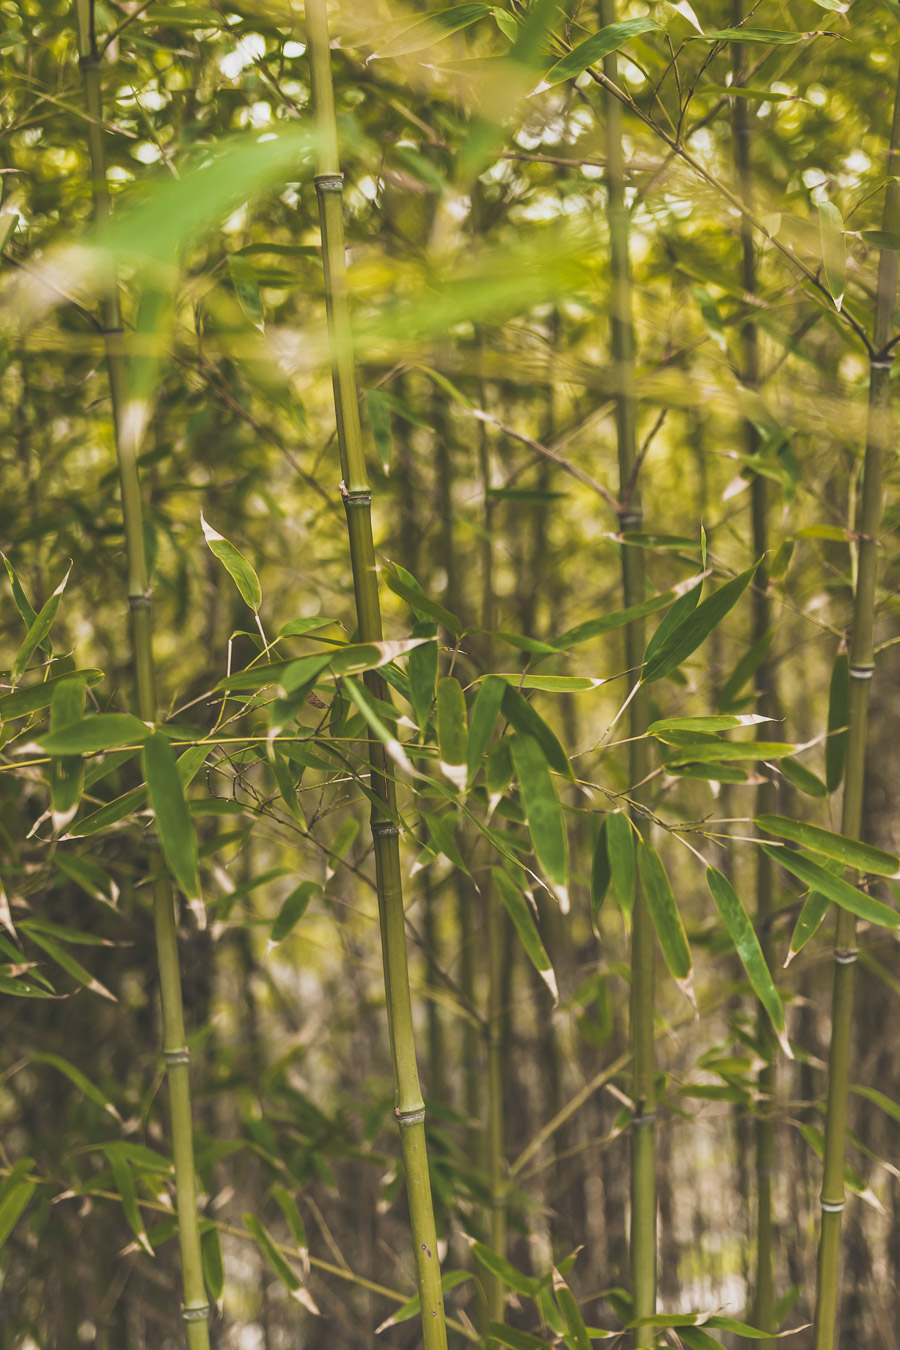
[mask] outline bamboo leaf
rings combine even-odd
[[[64,827],[74,815],[82,794],[84,773],[82,757],[52,757],[50,768],[51,801],[54,818],[54,828],[58,830]],[[55,683],[51,708],[50,722],[51,734],[83,719],[86,678],[83,673],[75,673]]]
[[[317,882],[305,881],[299,884],[288,896],[282,904],[271,930],[267,951],[269,952],[289,935],[305,913],[313,896],[322,889]]]
[[[36,1187],[36,1182],[29,1180],[27,1175],[34,1165],[34,1159],[27,1157],[21,1157],[13,1165],[9,1174],[0,1185],[0,1249],[4,1245],[24,1212]]]
[[[576,1350],[591,1350],[591,1344],[583,1318],[571,1290],[557,1268],[554,1266],[552,1278],[553,1292]]]
[[[389,410],[382,393],[376,389],[368,389],[364,392],[369,423],[376,449],[385,475],[389,474],[391,458],[391,428]]]
[[[257,1243],[274,1272],[286,1287],[290,1296],[299,1302],[311,1312],[318,1315],[319,1311],[299,1277],[286,1259],[278,1249],[270,1234],[253,1214],[244,1213],[243,1220],[245,1227]]]
[[[654,652],[650,660],[644,663],[641,678],[644,683],[653,682],[671,673],[700,646],[733,607],[749,584],[757,569],[758,563],[722,586],[709,598],[697,607],[689,617],[667,637],[666,641]]]
[[[896,876],[900,868],[900,859],[894,855],[847,837],[816,826],[777,815],[764,814],[756,818],[754,823],[769,834],[788,840],[823,854],[859,871],[889,877]]]
[[[255,326],[262,328],[264,320],[263,306],[256,269],[253,264],[244,257],[233,254],[228,257],[229,272],[239,304],[249,322]]]
[[[103,1150],[111,1166],[116,1187],[122,1201],[124,1215],[136,1237],[139,1244],[148,1255],[153,1256],[154,1252],[149,1242],[138,1203],[135,1180],[129,1163],[114,1144],[105,1145]]]
[[[96,669],[84,669],[79,671],[54,676],[38,683],[21,687],[10,693],[0,697],[0,721],[9,721],[43,709],[52,705],[54,693],[61,683],[72,679],[75,674],[84,679],[86,687],[92,687],[101,682],[105,673]]]
[[[442,625],[456,638],[461,636],[463,629],[459,618],[428,597],[412,575],[395,563],[383,569],[384,580],[391,590],[410,605],[419,621],[429,618]]]
[[[777,863],[812,888],[858,917],[875,924],[890,928],[900,928],[900,915],[881,902],[865,894],[801,854],[785,847],[776,847],[762,844],[763,851]]]
[[[547,986],[553,999],[554,1007],[559,1003],[559,993],[555,973],[527,901],[520,890],[502,868],[492,867],[491,872],[497,889],[530,961]]]
[[[420,815],[427,827],[432,844],[438,853],[442,853],[457,868],[466,875],[470,875],[468,869],[454,841],[453,834],[453,828],[444,817],[439,817],[426,812],[420,808]]]
[[[786,1035],[784,1010],[753,926],[737,894],[725,876],[713,867],[708,867],[706,876],[709,889],[746,972],[752,988],[768,1015],[787,1058],[794,1058]]]
[[[408,667],[411,700],[420,732],[423,739],[434,701],[438,667],[437,625],[431,622],[423,622],[415,625],[412,631],[412,637],[427,639],[409,652]]]
[[[468,737],[465,696],[459,682],[450,676],[439,681],[437,692],[437,725],[441,772],[460,792],[465,789],[467,778],[467,759]]]
[[[630,920],[634,901],[636,877],[635,842],[634,831],[625,812],[611,812],[606,816],[608,854],[612,879],[619,905],[627,921]]]
[[[103,713],[87,717],[58,731],[52,731],[39,739],[41,749],[52,755],[61,755],[93,753],[127,744],[141,745],[152,734],[147,724],[130,714],[124,713]]]
[[[420,20],[390,38],[373,52],[371,59],[394,58],[423,50],[470,25],[491,12],[488,5],[481,3],[470,3],[435,12]]]
[[[282,1185],[277,1185],[272,1188],[272,1196],[278,1205],[291,1231],[292,1236],[297,1247],[298,1254],[305,1277],[309,1272],[308,1243],[305,1227],[303,1220],[293,1196]]]
[[[491,1274],[496,1276],[506,1286],[527,1297],[534,1298],[540,1283],[538,1279],[523,1274],[506,1259],[488,1246],[470,1238],[469,1241],[472,1253],[483,1267]]]
[[[723,762],[748,760],[763,761],[778,759],[793,755],[798,747],[781,742],[745,741],[736,742],[720,741],[716,743],[706,743],[702,742],[668,750],[665,757],[666,764],[687,763],[717,764]]]
[[[374,1334],[378,1335],[392,1327],[409,1320],[419,1314],[420,1306],[420,1299],[418,1293],[397,1309],[376,1328]],[[442,1290],[445,1294],[465,1282],[474,1278],[471,1272],[457,1270],[442,1273],[441,1282]]]
[[[660,31],[660,25],[652,19],[643,17],[609,24],[577,46],[548,70],[544,78],[546,84],[552,85],[577,76],[623,46],[631,39],[651,31]]]
[[[544,748],[529,735],[520,733],[510,737],[510,746],[535,855],[550,884],[564,914],[569,909],[567,840],[562,811],[553,781],[550,774]]]
[[[667,733],[684,731],[689,732],[714,733],[743,726],[755,725],[772,720],[755,714],[733,716],[729,715],[673,718],[656,721],[650,724],[646,734],[653,736],[663,736]]]
[[[769,629],[738,661],[722,687],[717,700],[717,706],[725,710],[734,703],[747,683],[754,675],[767,654],[774,635],[774,629]]]
[[[16,685],[23,674],[36,650],[44,644],[47,639],[58,610],[61,598],[73,566],[71,562],[64,576],[33,621],[20,647],[10,672],[10,683]]]
[[[539,743],[550,767],[563,776],[574,781],[574,775],[566,753],[556,736],[528,701],[509,685],[506,685],[502,700],[502,710],[509,723],[519,732],[530,737]]]
[[[611,870],[608,849],[608,816],[604,816],[599,828],[593,854],[591,876],[591,913],[593,930],[596,936],[599,936],[598,918],[611,880]]]
[[[184,788],[172,747],[167,737],[158,730],[148,737],[142,749],[143,768],[160,842],[166,861],[173,876],[189,901],[200,900],[199,861],[197,839],[185,796]]]
[[[80,1070],[63,1057],[52,1052],[33,1052],[28,1056],[32,1062],[45,1064],[56,1069],[69,1079],[85,1096],[112,1116],[117,1122],[122,1123],[120,1114],[107,1095]]]
[[[8,575],[15,605],[28,631],[37,619],[37,614],[27,597],[22,586],[21,582],[13,565],[5,553],[0,552]],[[41,647],[49,656],[52,652],[52,645],[46,637],[40,643]]]
[[[468,737],[467,754],[467,785],[471,786],[484,760],[506,692],[507,684],[500,676],[490,675],[481,684],[474,703]]]
[[[714,32],[708,32],[704,35],[705,41],[748,43],[760,43],[768,45],[791,45],[820,35],[812,32],[791,32],[780,30],[758,29],[743,27],[725,29]]]
[[[827,737],[825,745],[825,775],[826,785],[829,793],[836,791],[843,778],[847,747],[849,715],[849,655],[842,651],[835,659],[830,682],[827,721]]]
[[[637,855],[639,872],[644,892],[666,965],[687,998],[696,1006],[693,990],[692,961],[689,945],[665,868],[657,852],[642,838],[638,842]]]
[[[557,649],[567,649],[590,639],[621,627],[634,620],[646,617],[674,603],[685,591],[682,586],[660,593],[641,603],[586,622],[568,630],[552,641],[552,646]],[[687,586],[691,591],[702,582],[702,577],[691,578]]]
[[[822,201],[818,207],[821,249],[826,283],[837,310],[841,311],[846,283],[846,249],[843,220],[839,210],[832,202]]]
[[[208,1224],[201,1233],[201,1252],[205,1282],[211,1298],[216,1304],[221,1300],[224,1290],[224,1268],[220,1237],[216,1224]]]
[[[814,773],[796,759],[789,757],[782,760],[779,767],[782,774],[799,790],[814,798],[823,799],[829,794],[825,783]]]
[[[117,1001],[116,997],[79,962],[47,934],[31,927],[28,932],[33,941],[43,948],[56,963],[79,983],[93,992],[111,1001]],[[24,922],[20,927],[25,927]]]
[[[702,587],[702,577],[699,584],[680,596],[664,616],[646,645],[641,664],[646,665],[650,660],[670,638],[671,634],[695,612],[701,597]]]
[[[790,940],[788,957],[784,963],[786,967],[790,962],[815,935],[831,905],[830,898],[812,889],[805,900]]]
[[[244,601],[257,614],[263,598],[258,577],[253,567],[238,549],[208,523],[201,511],[200,520],[206,542],[211,552],[223,565],[234,581]]]
[[[893,251],[900,251],[900,233],[878,230],[863,230],[860,235],[865,242],[882,250]]]

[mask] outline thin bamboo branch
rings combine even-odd
[[[766,1062],[758,1074],[760,1102],[756,1125],[757,1226],[756,1238],[756,1271],[753,1324],[763,1331],[774,1330],[774,1281],[773,1266],[774,1230],[772,1197],[775,1162],[775,1122],[770,1108],[775,1094],[777,1040],[767,1014],[760,1004],[757,1015],[757,1032]],[[771,609],[765,563],[768,546],[768,479],[757,473],[751,484],[752,562],[762,558],[752,593],[752,646],[763,640],[771,625]],[[733,98],[734,159],[738,193],[749,214],[753,213],[754,199],[751,159],[752,120],[745,99]],[[770,970],[774,964],[773,928],[769,921],[773,905],[773,863],[760,849],[756,850],[756,920],[764,955]],[[750,310],[740,329],[741,365],[738,376],[746,389],[759,390],[761,380],[758,332]],[[756,255],[751,220],[746,213],[740,220],[743,294],[754,297],[757,289]],[[774,719],[777,702],[774,665],[768,657],[761,662],[756,673],[757,713]],[[768,777],[756,791],[756,814],[772,813],[776,808],[776,787]],[[753,422],[745,417],[742,428],[746,453],[751,457],[760,451],[760,436]],[[736,42],[732,47],[733,84],[740,85],[744,78],[744,45]],[[744,0],[732,0],[733,27],[739,27],[744,19]],[[759,1343],[771,1350],[772,1341]]]
[[[209,1350],[208,1305],[203,1272],[195,1183],[188,1052],[183,1017],[181,976],[173,894],[158,845],[149,857],[163,1024],[163,1051],[169,1092],[179,1238],[184,1296],[182,1312],[189,1350]],[[132,658],[138,716],[145,722],[156,722],[158,712],[153,657],[151,596],[144,542],[142,502],[135,443],[127,428],[126,371],[116,277],[111,269],[104,286],[102,327],[113,412],[113,425],[121,489],[127,561],[127,583],[131,622]],[[79,52],[89,116],[88,131],[95,219],[102,224],[110,217],[102,120],[101,57],[96,41],[93,0],[76,0]]]
[[[341,489],[347,520],[359,635],[364,643],[383,639],[371,517],[371,500],[359,419],[346,270],[342,192],[326,4],[326,0],[306,0],[306,23],[314,107],[319,137],[316,180],[322,241],[336,420],[343,479]],[[371,824],[375,855],[384,974],[395,1091],[395,1112],[402,1143],[425,1350],[447,1350],[447,1336],[433,1207],[426,1152],[425,1115],[416,1059],[406,945],[395,788],[383,743],[373,741],[370,746],[372,805]],[[367,672],[366,684],[373,697],[387,703],[389,694],[380,672]]]
[[[870,689],[874,666],[874,629],[877,569],[877,539],[882,513],[882,463],[892,435],[890,376],[892,359],[889,353],[898,280],[898,254],[892,250],[880,251],[870,373],[867,436],[864,463],[864,485],[857,526],[859,536],[857,575],[850,654],[850,691],[845,782],[842,809],[841,833],[856,839],[861,837]],[[838,915],[834,954],[832,1029],[829,1063],[814,1342],[815,1350],[833,1350],[839,1307],[839,1272],[841,1213],[844,1206],[844,1155],[857,943],[855,918],[842,908]],[[900,80],[898,73],[888,160],[883,230],[900,231]]]
[[[631,1032],[633,1119],[632,1123],[630,1256],[634,1319],[650,1317],[656,1312],[656,1206],[655,1149],[656,1097],[654,1051],[654,928],[640,881],[634,899],[631,962]],[[637,457],[634,340],[629,252],[629,213],[626,201],[621,103],[608,91],[606,96],[607,142],[607,210],[610,238],[611,329],[618,454],[619,484],[617,519],[620,531],[640,529],[642,518],[640,491],[634,473]],[[646,731],[649,721],[647,693],[638,680],[644,645],[644,623],[635,620],[625,628],[625,662],[630,692],[629,721],[629,775],[631,784],[645,784],[650,769]],[[644,598],[643,552],[639,549],[621,549],[623,604],[627,609]],[[652,1328],[635,1328],[633,1346],[650,1347],[656,1338]],[[614,53],[604,61],[604,76],[609,86],[616,86],[617,59]],[[600,0],[603,25],[616,21],[616,0]],[[638,810],[631,813],[636,828],[644,834],[650,828],[646,814]],[[634,793],[638,805],[642,794],[639,786]]]

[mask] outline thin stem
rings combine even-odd
[[[870,381],[863,492],[858,519],[858,560],[850,659],[850,687],[846,771],[842,811],[841,833],[858,839],[861,835],[870,688],[874,665],[874,630],[877,565],[877,538],[882,512],[882,462],[891,437],[890,357],[870,356]],[[841,1213],[844,1203],[844,1155],[857,943],[855,917],[842,909],[838,915],[834,954],[832,1029],[829,1063],[814,1344],[816,1350],[833,1350],[838,1312]],[[886,249],[880,253],[873,335],[874,353],[886,352],[891,338],[898,277],[898,254]],[[882,228],[896,232],[900,224],[900,74],[898,70]]]
[[[631,1031],[633,1118],[632,1131],[630,1256],[634,1318],[651,1317],[656,1311],[656,1206],[655,1151],[656,1100],[653,1025],[654,1017],[654,932],[646,899],[638,882],[634,903],[632,936]],[[640,528],[642,516],[639,486],[634,472],[637,459],[634,341],[628,236],[629,213],[625,197],[625,170],[622,141],[622,111],[620,102],[607,91],[607,210],[610,238],[611,331],[619,471],[619,530]],[[625,628],[625,662],[631,695],[629,709],[629,774],[632,785],[646,782],[650,767],[647,748],[648,701],[645,689],[638,682],[644,643],[644,624],[638,620]],[[644,598],[643,550],[625,547],[621,549],[623,604],[627,609]],[[650,1347],[656,1338],[652,1328],[637,1328],[633,1336],[634,1347]],[[615,22],[615,0],[600,0],[603,25]],[[614,54],[606,58],[603,69],[608,82],[615,86],[618,60]],[[649,829],[648,817],[639,810],[632,813],[636,828],[643,833]],[[638,805],[645,794],[639,785],[632,795]]]
[[[371,518],[371,496],[362,444],[352,343],[345,254],[342,193],[326,5],[326,0],[306,0],[306,19],[313,102],[319,138],[316,180],[322,241],[336,421],[343,480],[341,489],[346,512],[359,635],[363,642],[381,641],[382,627]],[[416,1059],[406,945],[398,828],[393,822],[396,815],[396,794],[383,743],[374,741],[369,746],[372,799],[371,826],[374,845],[384,975],[395,1092],[395,1111],[402,1142],[425,1350],[447,1350],[447,1336],[425,1136],[425,1114]],[[384,703],[390,698],[379,672],[368,672],[365,678],[370,692]]]
[[[772,1194],[775,1159],[775,1122],[771,1111],[775,1091],[777,1042],[768,1016],[760,1004],[757,1016],[757,1031],[766,1061],[759,1074],[760,1107],[756,1125],[757,1224],[756,1245],[756,1276],[753,1324],[763,1331],[774,1330],[773,1246],[774,1242]],[[748,213],[741,216],[742,288],[746,296],[755,296],[757,288],[756,257],[751,220],[754,204],[751,158],[751,119],[746,100],[736,97],[733,101],[734,158],[738,193]],[[771,610],[765,565],[768,542],[768,479],[756,474],[751,485],[751,527],[753,562],[763,558],[752,594],[752,645],[762,641],[771,624]],[[756,917],[762,948],[770,970],[774,964],[773,929],[769,921],[773,903],[773,863],[761,850],[756,850]],[[750,316],[741,326],[741,366],[738,377],[746,388],[757,391],[761,382],[758,330]],[[768,658],[759,664],[756,679],[757,713],[774,718],[776,702],[774,665]],[[774,783],[766,778],[756,793],[756,814],[772,813],[776,808]],[[752,420],[745,418],[742,425],[746,453],[751,457],[760,451],[760,436]],[[740,85],[744,77],[744,44],[734,43],[732,49],[733,84]],[[733,26],[739,27],[745,17],[743,0],[733,0]],[[770,1350],[772,1341],[759,1342]]]
[[[150,853],[154,921],[163,1024],[163,1053],[166,1064],[175,1174],[176,1206],[184,1293],[183,1316],[189,1350],[209,1350],[208,1303],[204,1282],[195,1183],[188,1051],[184,1029],[181,977],[173,895],[158,846]],[[135,441],[127,429],[126,373],[116,278],[111,268],[104,285],[102,329],[113,410],[113,425],[121,489],[127,560],[128,596],[131,620],[132,658],[137,714],[145,722],[156,722],[157,714],[149,576],[145,554],[141,494]],[[101,56],[96,43],[93,0],[76,0],[79,51],[89,117],[88,128],[95,219],[102,224],[109,215],[100,76]]]

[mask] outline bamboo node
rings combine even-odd
[[[342,481],[340,486],[341,494],[345,508],[354,507],[360,507],[369,508],[371,505],[371,490],[367,488],[350,490]]]
[[[188,1064],[190,1060],[190,1054],[188,1046],[177,1049],[163,1051],[163,1058],[168,1068],[169,1067],[180,1064]]]
[[[632,528],[642,524],[643,518],[642,512],[627,511],[618,515],[618,523],[621,529]]]
[[[398,826],[392,822],[388,821],[373,821],[371,824],[371,833],[374,839],[400,835],[400,830]]]
[[[203,1321],[209,1316],[210,1308],[208,1304],[198,1306],[183,1306],[181,1314],[182,1320],[186,1322]]]
[[[858,958],[858,949],[845,949],[843,950],[835,950],[834,955],[834,960],[839,964],[844,964],[848,965],[856,962]]]
[[[875,668],[874,664],[862,664],[860,665],[850,665],[849,672],[851,678],[860,679],[872,679]]]
[[[314,179],[316,190],[318,194],[329,192],[342,193],[343,173],[327,173],[325,174],[316,175]]]
[[[101,56],[96,49],[87,54],[79,56],[78,63],[79,69],[83,72],[93,69],[99,69],[101,65]]]
[[[631,1125],[636,1126],[655,1123],[657,1119],[657,1111],[633,1114]]]
[[[827,1201],[823,1199],[820,1202],[822,1210],[829,1213],[838,1213],[842,1211],[845,1206],[845,1201],[843,1200],[836,1202]]]
[[[426,1116],[426,1111],[424,1105],[422,1107],[406,1110],[399,1108],[394,1108],[394,1116],[400,1126],[417,1124],[423,1122]]]
[[[882,356],[870,358],[870,368],[875,369],[891,369],[893,362],[893,354],[890,353]]]

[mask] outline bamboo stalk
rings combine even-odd
[[[632,1124],[630,1257],[634,1318],[650,1317],[656,1312],[656,1207],[655,1148],[656,1099],[653,1026],[655,956],[654,931],[646,899],[638,880],[634,902],[631,957],[631,1028],[633,1120]],[[629,213],[625,198],[625,175],[621,103],[605,91],[607,127],[607,211],[610,239],[611,297],[611,329],[619,472],[619,531],[639,529],[642,519],[639,490],[633,479],[637,462],[634,369],[634,341],[628,236]],[[649,720],[647,691],[641,685],[629,704],[629,781],[640,785],[649,773],[648,742],[645,735]],[[633,606],[645,598],[642,550],[625,546],[621,549],[623,606]],[[625,628],[625,657],[630,692],[639,678],[644,642],[644,622],[635,620]],[[652,1328],[636,1328],[632,1344],[638,1348],[653,1346],[655,1336]],[[600,0],[603,26],[615,22],[616,0]],[[604,61],[605,76],[615,85],[617,78],[617,59],[614,53]],[[641,812],[633,812],[634,823],[641,832],[647,831],[647,819]],[[632,799],[639,803],[645,792],[639,788]]]
[[[173,894],[158,845],[150,853],[154,922],[163,1022],[163,1050],[169,1094],[179,1238],[184,1298],[182,1313],[189,1350],[209,1350],[208,1305],[203,1273],[195,1182],[188,1051],[184,1029],[181,977]],[[149,577],[145,552],[141,492],[135,444],[126,427],[126,370],[116,278],[112,268],[103,285],[103,336],[113,413],[113,426],[121,489],[127,561],[127,585],[131,624],[132,657],[137,714],[145,722],[155,722],[158,713],[153,656],[153,635]],[[84,80],[95,221],[103,225],[110,215],[102,121],[101,59],[96,40],[93,0],[76,0],[80,68]]]
[[[425,1350],[447,1350],[447,1336],[425,1136],[425,1113],[416,1060],[407,959],[395,788],[384,745],[373,738],[369,744],[372,798],[371,825],[375,855],[384,974],[395,1091],[395,1116],[399,1125],[406,1178]],[[371,499],[359,420],[346,271],[342,195],[326,5],[326,0],[306,0],[306,20],[313,102],[319,136],[316,181],[322,242],[336,420],[343,479],[341,488],[347,521],[360,641],[382,641],[382,626],[371,519]],[[368,672],[364,679],[373,696],[387,703],[389,696],[385,682],[377,672]]]
[[[857,839],[861,836],[870,690],[874,666],[874,631],[878,533],[882,508],[882,461],[892,439],[890,377],[894,313],[898,276],[898,253],[882,249],[879,261],[872,347],[863,491],[857,522],[858,558],[850,657],[850,690],[846,766],[841,833]],[[844,1204],[843,1172],[857,942],[855,918],[842,908],[838,914],[834,954],[832,1029],[829,1064],[814,1342],[815,1350],[832,1350],[835,1340],[839,1302],[839,1270],[841,1215]],[[888,160],[885,170],[887,182],[883,214],[883,230],[900,231],[900,70],[898,73]]]
[[[760,1102],[756,1123],[757,1227],[756,1238],[756,1276],[752,1323],[762,1331],[774,1330],[774,1281],[773,1266],[774,1230],[772,1196],[775,1155],[775,1127],[772,1106],[776,1085],[777,1040],[767,1014],[760,1004],[757,1017],[757,1033],[766,1062],[758,1075]],[[747,297],[757,294],[756,258],[751,220],[754,204],[750,142],[752,123],[746,101],[736,96],[733,100],[734,158],[738,193],[749,214],[741,216],[742,288]],[[762,640],[772,624],[765,559],[768,547],[768,481],[758,473],[751,483],[751,526],[753,561],[761,559],[752,594],[752,645]],[[773,904],[773,865],[768,856],[756,850],[756,921],[763,953],[770,970],[775,962],[770,917]],[[741,326],[741,383],[748,389],[757,390],[761,381],[757,324],[749,317]],[[758,714],[774,718],[777,704],[774,669],[767,657],[758,666],[755,684]],[[756,815],[775,812],[777,791],[773,781],[765,780],[756,793]],[[748,457],[759,453],[761,437],[751,419],[743,419],[744,444]],[[733,84],[742,84],[744,76],[744,44],[734,43],[732,49]],[[738,27],[744,20],[744,0],[733,0],[733,25]],[[770,1350],[774,1342],[766,1341],[758,1344]]]

